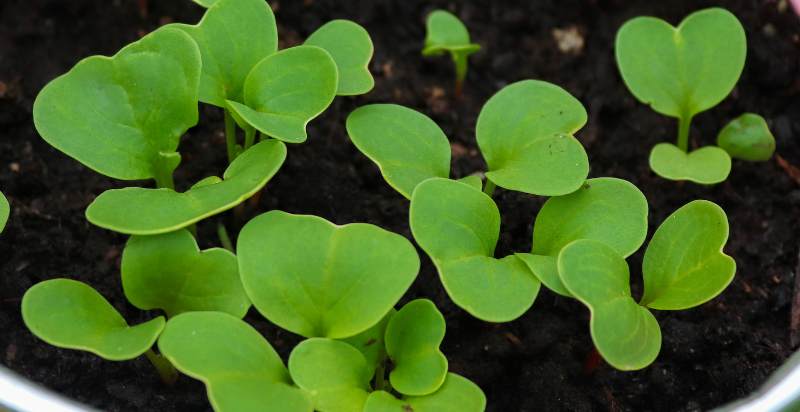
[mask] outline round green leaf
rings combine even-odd
[[[297,46],[276,53],[265,58],[254,67],[245,81],[244,104],[233,100],[226,101],[230,108],[242,119],[264,134],[276,139],[292,143],[299,143],[307,140],[306,125],[328,107],[335,97],[337,88],[337,67],[330,54],[320,47],[312,46]]]
[[[646,250],[643,261],[644,295],[640,304],[656,309],[667,310],[677,310],[690,308],[709,301],[723,291],[733,279],[736,269],[736,262],[729,256],[724,254],[722,250],[728,238],[728,224],[725,212],[714,203],[703,200],[695,200],[683,206],[667,218],[656,231]]]
[[[398,399],[386,391],[376,391],[370,394],[364,407],[363,412],[483,412],[486,407],[486,397],[478,386],[467,379],[452,373],[448,373],[446,379],[439,390],[429,395],[421,396],[408,396]]]
[[[445,319],[431,300],[423,299],[418,299],[408,303],[393,316],[386,329],[386,351],[394,366],[390,374],[390,382],[393,389],[405,395],[416,396],[428,395],[436,391],[444,382],[447,374],[448,366],[448,361],[439,348],[444,337],[446,328]]]
[[[744,67],[746,52],[746,40],[744,30],[736,17],[725,9],[711,8],[693,13],[685,18],[677,28],[660,19],[652,17],[637,17],[625,23],[617,33],[615,49],[617,61],[623,80],[635,97],[661,114],[681,118],[689,118],[716,105],[730,93],[737,81]]]
[[[198,121],[198,86],[200,75],[200,54],[192,39],[177,29],[161,28],[122,49],[113,57],[93,56],[82,60],[68,72],[47,84],[37,96],[33,106],[33,116],[37,131],[51,145],[97,172],[113,178],[125,180],[147,179],[172,172],[181,160],[176,152],[181,135]]]
[[[89,285],[73,280],[60,278],[41,282],[28,289],[22,299],[22,316],[25,324],[32,333],[44,341],[57,347],[87,351],[109,360],[118,361],[134,359],[150,349],[164,328],[165,320],[160,316],[144,323],[131,327],[111,304]]]
[[[448,177],[450,172],[451,149],[448,139],[435,122],[420,112],[396,104],[373,104],[357,108],[347,117],[346,128],[351,140],[358,149],[378,165],[384,178],[391,186],[409,200],[414,189],[420,182],[432,177]]]
[[[722,182],[728,177],[731,167],[731,159],[727,152],[715,146],[708,146],[686,153],[676,146],[668,143],[658,143],[651,151],[649,161],[651,169],[660,176],[672,180],[687,180],[702,184],[714,184]]]
[[[562,249],[558,258],[558,271],[565,286],[573,295],[591,310],[590,326],[592,338],[598,351],[609,364],[620,370],[636,370],[644,368],[654,361],[660,351],[661,341],[661,332],[655,317],[644,307],[640,306],[631,298],[628,265],[615,249],[596,240],[582,239],[571,243]]]
[[[548,199],[537,215],[534,226],[532,254],[517,254],[528,266],[531,270],[548,288],[564,296],[571,296],[561,282],[556,267],[556,259],[561,249],[573,241],[580,239],[592,239],[600,241],[612,247],[623,257],[627,257],[634,253],[643,243],[647,235],[647,225],[648,207],[647,200],[640,190],[630,182],[615,178],[597,178],[588,180],[581,188],[570,194]]]
[[[129,301],[135,306],[144,310],[163,309],[170,318],[183,312],[196,311],[220,311],[242,318],[247,313],[250,303],[244,291],[239,277],[236,256],[224,249],[216,248],[200,251],[195,239],[188,230],[184,230],[153,236],[134,236],[129,239],[123,253],[121,266],[123,290]]]
[[[0,234],[3,231],[7,223],[10,213],[10,207],[9,203],[7,199],[1,191],[0,194]]]
[[[272,322],[292,332],[308,337],[346,338],[364,331],[376,324],[388,313],[416,278],[420,263],[415,249],[406,238],[372,225],[360,223],[337,226],[319,217],[306,215],[294,215],[280,211],[271,211],[252,219],[241,231],[237,247],[240,272],[245,290],[258,311]]]
[[[223,312],[187,312],[170,319],[158,342],[159,350],[179,371],[203,382],[206,386],[210,403],[216,412],[312,412],[311,400],[300,390],[292,386],[288,372],[279,356],[271,346],[257,331],[244,321]]]
[[[338,69],[338,82],[337,95],[356,95],[368,93],[374,86],[374,81],[369,71],[368,66],[373,54],[373,45],[368,32],[361,26],[349,20],[332,20],[319,28],[306,39],[305,44],[323,48],[329,53],[335,62]]]
[[[166,26],[179,28],[189,34],[196,42],[202,57],[202,72],[199,95],[200,101],[226,109],[226,100],[242,102],[244,98],[245,79],[256,64],[267,56],[276,52],[278,45],[277,28],[274,15],[268,4],[262,0],[215,0],[197,25],[173,24]],[[204,0],[202,4],[207,5],[208,1]]]
[[[764,118],[756,114],[750,113],[744,113],[725,126],[720,132],[717,138],[717,145],[728,153],[731,157],[749,161],[765,161],[771,158],[775,150],[775,140]]]
[[[257,144],[238,156],[226,170],[223,176],[224,180],[216,183],[204,178],[206,184],[192,188],[182,193],[167,189],[150,189],[133,187],[108,190],[96,198],[86,210],[86,218],[95,225],[121,233],[140,235],[151,235],[165,233],[181,229],[205,218],[232,208],[262,189],[281,166],[286,156],[286,147],[282,142],[274,140],[266,140]]]
[[[323,338],[312,338],[302,342],[293,349],[289,359],[288,365],[291,376],[296,385],[308,393],[314,404],[314,410],[322,412],[341,412],[362,411],[370,389],[369,383],[372,377],[366,360],[361,352],[344,342]]]
[[[501,259],[494,259],[494,250],[499,236],[500,218],[498,209],[490,197],[466,183],[440,178],[433,178],[420,183],[413,192],[410,209],[410,226],[414,237],[422,249],[430,256],[438,271],[442,282],[451,299],[459,306],[477,318],[493,322],[503,322],[512,320],[520,316],[531,307],[540,287],[540,283],[530,272],[522,261],[512,255]]]
[[[524,80],[505,87],[488,100],[480,112],[476,129],[478,145],[489,167],[486,177],[499,186],[508,189],[537,195],[556,196],[568,194],[578,189],[585,182],[589,169],[588,157],[582,145],[572,135],[587,122],[587,114],[580,102],[563,89],[547,82],[532,80]]]
[[[369,375],[373,376],[379,363],[384,361],[386,356],[385,341],[385,333],[389,320],[396,314],[396,309],[391,309],[388,314],[376,324],[363,332],[358,334],[341,340],[360,351],[366,360],[370,371]]]

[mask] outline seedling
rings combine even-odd
[[[677,146],[662,142],[654,147],[650,157],[650,167],[660,176],[674,180],[688,180],[704,184],[718,183],[726,179],[730,171],[730,158],[724,150],[712,146],[689,152],[690,121],[697,114],[715,106],[731,92],[743,70],[746,53],[746,41],[744,29],[734,15],[722,8],[710,8],[693,13],[684,19],[677,28],[655,17],[637,17],[624,24],[619,30],[616,40],[616,58],[623,80],[635,97],[661,114],[679,118]]]
[[[469,34],[466,27],[456,16],[445,10],[437,10],[428,15],[426,26],[427,34],[422,52],[423,56],[439,56],[445,53],[449,53],[455,65],[456,83],[456,96],[460,95],[468,68],[468,56],[480,50],[480,45],[471,43]]]
[[[717,138],[717,145],[726,151],[731,157],[743,160],[756,162],[769,160],[772,156],[775,150],[775,140],[764,118],[756,114],[750,113],[745,113],[732,121],[721,130]]]
[[[630,290],[628,265],[616,249],[598,240],[586,239],[577,240],[564,247],[558,255],[558,272],[563,284],[571,294],[586,305],[592,313],[590,325],[592,338],[598,351],[609,364],[621,370],[637,370],[645,367],[655,360],[661,348],[661,331],[655,318],[649,309],[666,310],[681,310],[697,306],[710,300],[722,292],[732,280],[736,269],[735,261],[721,251],[728,237],[728,223],[724,212],[716,204],[699,199],[685,205],[668,217],[656,231],[645,252],[642,269],[644,280],[644,294],[639,304],[634,300]]]
[[[487,179],[484,190],[491,195],[496,185],[508,189],[537,195],[552,196],[564,195],[575,191],[585,182],[589,170],[588,157],[580,142],[572,135],[586,123],[587,115],[581,103],[560,87],[542,81],[524,80],[504,87],[490,99],[481,110],[476,128],[477,142],[489,167],[485,174]],[[384,177],[391,186],[408,198],[419,183],[429,178],[449,176],[450,149],[448,140],[439,127],[425,115],[399,105],[379,104],[361,107],[350,114],[347,120],[348,134],[356,146],[379,166]],[[470,184],[477,183],[473,177]]]

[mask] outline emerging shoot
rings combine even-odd
[[[456,79],[455,88],[456,96],[460,96],[467,75],[468,65],[468,57],[481,49],[480,45],[471,43],[469,33],[463,23],[453,14],[444,10],[437,10],[428,15],[426,26],[427,34],[422,52],[423,56],[438,56],[448,52],[454,62]]]

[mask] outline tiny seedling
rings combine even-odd
[[[736,269],[735,261],[721,251],[728,238],[728,223],[724,211],[712,202],[697,200],[687,204],[669,216],[655,232],[645,252],[642,268],[644,283],[644,295],[638,304],[631,295],[628,265],[617,249],[601,241],[590,239],[579,239],[563,247],[558,256],[558,273],[565,288],[589,308],[592,314],[590,323],[591,335],[598,351],[609,364],[621,370],[637,370],[645,367],[655,360],[661,348],[661,331],[650,309],[663,310],[681,310],[697,306],[710,300],[722,292],[732,280]]]
[[[460,95],[468,68],[468,56],[480,50],[481,46],[470,42],[470,36],[464,24],[453,14],[444,10],[436,10],[429,14],[426,25],[427,34],[422,52],[423,56],[439,56],[445,53],[449,53],[455,65],[456,83],[456,95]]]
[[[650,153],[650,165],[653,171],[662,177],[673,180],[688,180],[703,184],[712,184],[724,181],[730,172],[731,157],[719,147],[710,146],[689,152],[690,125],[694,116],[715,106],[731,92],[743,70],[746,53],[746,41],[744,29],[734,15],[722,8],[710,8],[693,13],[684,19],[677,28],[660,19],[652,17],[637,17],[625,23],[617,34],[615,50],[617,62],[624,82],[635,97],[661,114],[679,118],[677,146],[666,143],[657,144]]]
[[[772,156],[775,150],[775,140],[764,118],[756,114],[750,113],[746,113],[733,120],[721,130],[717,138],[717,145],[726,151],[731,157],[743,160],[756,162],[769,160]]]

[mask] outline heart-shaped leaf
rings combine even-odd
[[[131,327],[113,306],[89,285],[73,280],[60,278],[41,282],[28,289],[22,299],[22,316],[25,324],[32,333],[44,341],[57,347],[87,351],[109,360],[117,361],[134,359],[150,349],[164,328],[165,320],[160,316],[138,325]]]
[[[196,187],[182,193],[167,189],[126,188],[109,190],[97,197],[86,210],[86,218],[95,225],[121,233],[137,235],[151,235],[165,233],[181,229],[205,218],[232,208],[262,189],[281,166],[286,156],[286,147],[281,141],[267,140],[257,144],[238,156],[226,170],[221,181]]]
[[[201,251],[192,235],[186,229],[165,234],[152,236],[134,236],[129,239],[123,253],[121,268],[124,294],[133,305],[144,310],[163,309],[170,318],[183,312],[196,311],[222,311],[241,318],[247,313],[250,303],[244,291],[239,277],[236,256],[224,249],[216,248]]]
[[[330,54],[320,47],[312,46],[296,46],[271,55],[260,61],[247,76],[244,86],[244,103],[231,99],[227,101],[228,106],[242,119],[264,134],[276,139],[292,143],[299,143],[305,141],[307,137],[305,128],[308,122],[321,113],[330,105],[336,94],[338,77],[336,65]]]
[[[244,98],[245,79],[256,64],[266,57],[276,52],[278,44],[277,28],[274,15],[268,4],[262,0],[217,0],[210,6],[201,20],[197,25],[173,24],[166,26],[179,28],[189,34],[196,42],[202,57],[202,71],[199,96],[200,101],[226,109],[226,100],[242,102]]]
[[[217,412],[310,412],[314,409],[308,396],[299,389],[293,386],[288,372],[279,356],[271,346],[257,331],[244,321],[223,312],[187,312],[170,319],[158,342],[159,350],[179,371],[203,382],[206,386],[210,403]]]
[[[390,374],[390,382],[393,389],[405,395],[416,396],[428,395],[438,390],[445,380],[448,368],[448,361],[439,348],[445,334],[446,325],[444,318],[433,303],[426,299],[418,299],[408,303],[393,316],[386,329],[386,351],[394,366]]]
[[[94,56],[82,60],[67,73],[55,79],[43,88],[34,102],[33,115],[37,131],[51,145],[99,173],[116,179],[129,180],[169,177],[181,159],[176,152],[180,136],[198,121],[198,88],[201,64],[198,49],[190,37],[176,29],[162,28],[121,49],[114,57]]]
[[[375,325],[364,331],[358,334],[341,340],[360,351],[365,358],[370,369],[369,375],[373,376],[379,363],[384,361],[386,357],[385,340],[385,333],[387,325],[396,312],[396,309],[391,309],[387,315]]]
[[[686,153],[676,146],[668,143],[659,143],[651,150],[649,161],[651,169],[660,176],[672,180],[687,180],[702,184],[714,184],[722,182],[728,177],[731,167],[731,158],[725,150],[712,146],[708,146]]]
[[[580,239],[594,239],[605,243],[613,248],[623,257],[628,257],[642,245],[647,235],[647,227],[648,205],[645,197],[637,187],[625,180],[613,178],[597,178],[588,180],[579,190],[565,196],[553,197],[547,200],[537,215],[534,226],[532,254],[516,254],[546,286],[555,292],[565,296],[571,296],[561,282],[556,265],[556,260],[562,248],[573,241]]]
[[[401,399],[396,398],[388,392],[378,391],[371,393],[362,412],[484,412],[486,405],[486,397],[478,386],[467,379],[452,373],[448,373],[446,378],[439,390],[429,395],[421,396],[405,396]]]
[[[615,249],[596,240],[582,239],[571,243],[562,249],[558,258],[558,271],[564,284],[571,294],[587,306],[592,313],[590,324],[592,338],[598,351],[606,361],[614,367],[621,370],[637,370],[645,367],[654,361],[660,351],[661,341],[661,331],[655,318],[646,308],[639,305],[631,298],[628,265]]]
[[[423,56],[434,56],[449,52],[456,66],[456,76],[459,82],[465,79],[467,71],[467,60],[468,56],[480,50],[480,45],[471,43],[469,34],[466,27],[456,16],[445,10],[436,10],[429,14],[426,23],[426,31],[425,46],[422,52]]]
[[[695,200],[683,206],[667,218],[656,231],[646,250],[643,261],[644,293],[641,304],[655,309],[668,310],[677,310],[690,308],[709,301],[723,291],[732,280],[736,270],[736,262],[729,256],[724,254],[722,250],[728,238],[728,222],[724,211],[714,203],[703,200]]]
[[[486,177],[499,186],[508,189],[537,195],[556,196],[568,194],[578,189],[585,182],[589,169],[588,157],[582,145],[572,135],[587,122],[587,114],[580,102],[560,87],[543,81],[524,80],[505,87],[488,100],[480,112],[476,129],[478,145],[489,167]]]
[[[4,230],[10,214],[10,207],[9,203],[7,199],[1,191],[0,193],[0,234]]]
[[[252,219],[241,231],[237,247],[240,272],[245,290],[256,308],[269,320],[287,330],[308,337],[346,338],[362,332],[379,322],[392,308],[416,278],[420,263],[415,249],[406,238],[372,225],[360,223],[337,226],[319,217],[306,215],[294,215],[279,211],[271,211]]]
[[[728,153],[731,157],[748,161],[765,161],[771,158],[775,150],[775,140],[764,118],[756,114],[750,113],[744,113],[726,125],[720,132],[717,138],[717,145]]]
[[[341,412],[362,411],[370,389],[369,383],[372,377],[366,360],[361,352],[344,342],[323,338],[312,338],[302,342],[293,349],[289,359],[288,365],[291,376],[296,385],[308,393],[314,404],[314,410],[322,412]]]
[[[306,39],[305,44],[323,48],[328,52],[336,63],[338,70],[338,82],[337,95],[356,95],[368,93],[374,86],[374,81],[368,69],[369,62],[373,54],[373,45],[368,32],[361,26],[349,20],[332,20],[319,28]]]
[[[745,31],[735,16],[726,10],[719,8],[710,8],[693,13],[685,18],[677,28],[660,19],[652,17],[639,17],[626,22],[617,33],[615,50],[616,58],[623,80],[635,97],[661,114],[681,118],[689,118],[716,105],[729,94],[738,80],[744,66],[746,51]]]
[[[346,126],[349,136],[358,149],[378,165],[384,178],[391,186],[409,200],[414,189],[420,182],[432,177],[449,177],[451,150],[448,139],[435,122],[420,112],[396,104],[373,104],[358,108],[348,116]]]
[[[438,270],[442,282],[451,299],[459,306],[477,318],[493,322],[503,322],[512,320],[520,316],[531,307],[540,287],[540,283],[530,272],[522,261],[512,255],[501,259],[494,259],[494,250],[499,236],[500,218],[497,207],[490,197],[466,183],[440,178],[433,178],[420,183],[413,192],[410,209],[410,224],[413,235],[422,249],[430,256]]]

